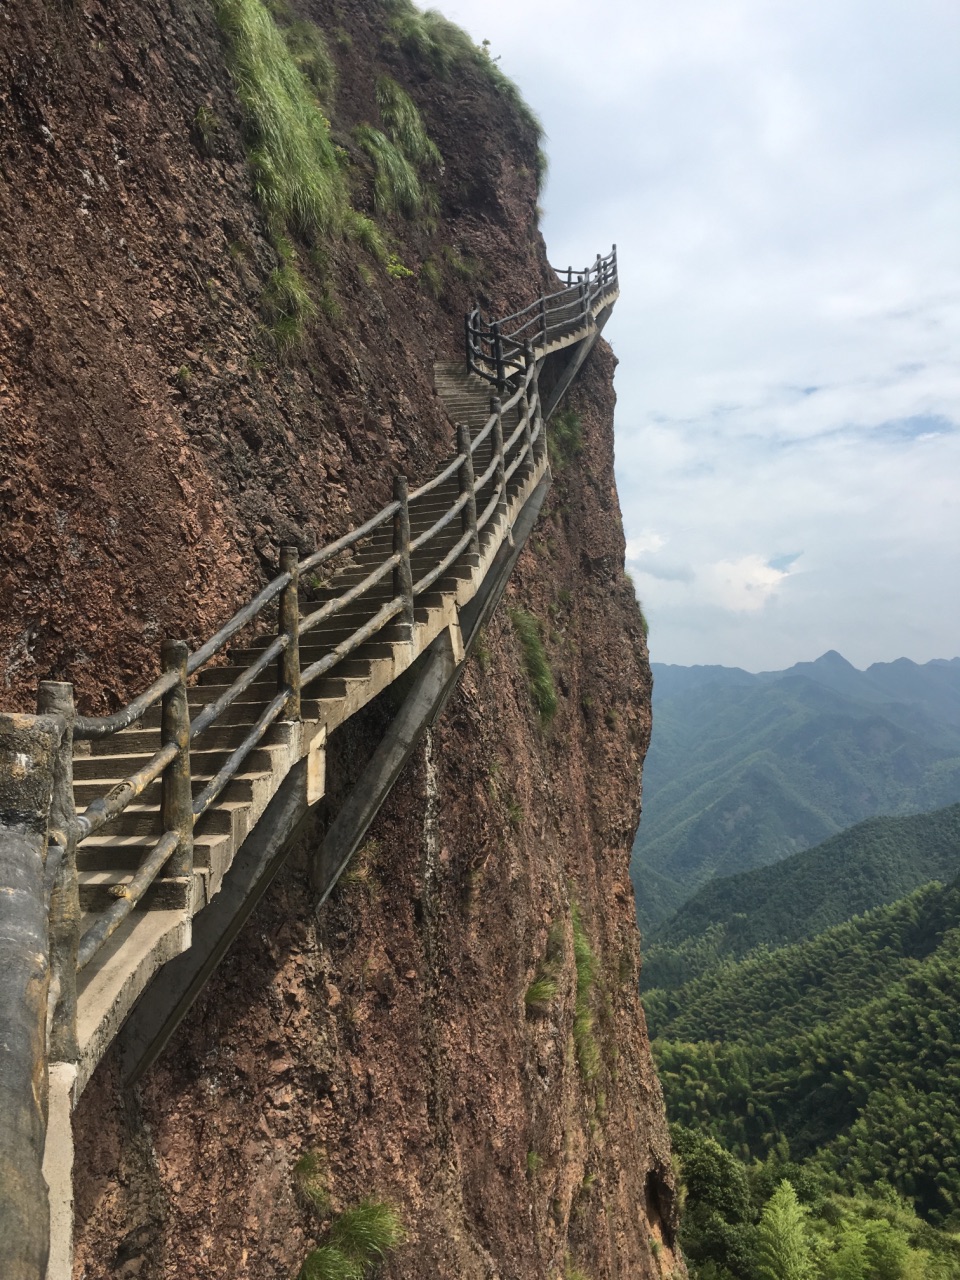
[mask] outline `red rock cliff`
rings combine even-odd
[[[437,727],[401,777],[348,881],[316,916],[304,872],[304,849],[323,834],[319,816],[161,1059],[134,1094],[122,1094],[109,1055],[83,1095],[77,1114],[77,1277],[293,1277],[327,1220],[297,1198],[293,1166],[304,1153],[318,1153],[332,1213],[371,1195],[396,1206],[407,1240],[382,1268],[384,1277],[641,1278],[684,1274],[673,1254],[673,1181],[662,1106],[638,998],[639,944],[628,866],[650,726],[650,677],[640,615],[623,568],[623,539],[613,473],[613,356],[603,343],[591,355],[569,400],[583,420],[583,448],[561,470],[498,613]],[[203,638],[249,596],[285,540],[310,548],[381,506],[396,470],[421,478],[451,449],[451,427],[432,388],[432,361],[457,356],[463,312],[476,296],[496,314],[519,307],[552,280],[536,224],[536,135],[508,97],[474,64],[446,77],[396,35],[396,5],[310,0],[295,7],[327,34],[340,85],[328,108],[358,208],[372,211],[369,175],[351,130],[376,118],[375,78],[387,72],[410,93],[443,157],[435,216],[380,219],[401,272],[390,272],[345,237],[296,247],[319,312],[299,350],[280,359],[263,328],[263,292],[278,255],[250,186],[241,115],[213,7],[162,0],[103,4],[25,0],[4,9],[0,59],[0,511],[0,667],[5,705],[29,708],[38,677],[73,679],[84,711],[113,708],[153,674],[161,635]],[[548,727],[535,712],[509,607],[539,618],[559,703]],[[330,743],[333,784],[376,733],[377,708]],[[595,958],[595,977],[578,1002],[573,917]],[[556,992],[530,1007],[525,993],[547,971]],[[584,227],[584,258],[597,250]]]

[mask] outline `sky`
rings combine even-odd
[[[618,356],[616,438],[618,486],[627,537],[627,562],[648,619],[653,661],[779,669],[836,648],[858,667],[905,656],[919,662],[960,655],[960,4],[949,0],[509,0],[438,0],[442,12],[489,46],[544,122],[550,166],[542,227],[554,266],[583,265],[617,242],[622,293],[605,332]]]

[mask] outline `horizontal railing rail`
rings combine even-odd
[[[292,640],[288,621],[227,685],[189,719],[187,681],[208,667],[241,632],[259,625],[269,607],[292,591],[296,593],[296,643],[338,617],[389,580],[396,591],[328,652],[299,671],[299,654],[293,681],[283,681],[245,736],[196,795],[180,802],[186,812],[171,829],[163,829],[128,883],[113,888],[117,901],[98,915],[79,941],[78,969],[89,963],[162,874],[169,874],[178,848],[187,847],[176,869],[181,878],[193,872],[189,846],[193,828],[223,792],[268,731],[306,687],[322,678],[400,615],[411,614],[414,600],[429,590],[469,550],[477,551],[479,535],[506,500],[507,487],[520,466],[533,462],[533,449],[543,430],[539,419],[531,426],[530,415],[539,413],[535,358],[528,347],[522,375],[506,400],[493,400],[489,417],[474,437],[461,433],[461,450],[440,472],[415,490],[392,501],[356,529],[283,570],[203,645],[163,672],[144,692],[110,717],[76,717],[75,738],[103,739],[138,724],[149,711],[180,693],[180,726],[166,725],[161,746],[142,767],[76,815],[72,835],[77,843],[99,832],[138,801],[159,778],[172,790],[167,774],[179,759],[182,791],[192,786],[188,753],[237,701],[255,687],[272,665],[283,662]],[[299,583],[302,578],[367,542],[376,554],[375,534],[390,527],[402,514],[406,532],[403,546],[392,536],[389,549],[367,565],[356,557],[358,581],[338,588],[336,579],[317,589],[320,595],[336,592],[300,617]],[[433,560],[427,569],[397,584],[398,570],[427,553]],[[455,480],[459,493],[439,510],[427,512],[428,504]],[[517,409],[519,421],[505,441],[501,430],[504,413]],[[160,821],[166,828],[176,807],[169,797]],[[489,451],[490,457],[479,476],[475,472],[475,459]]]

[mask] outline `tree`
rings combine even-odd
[[[785,1178],[764,1207],[757,1229],[757,1273],[759,1280],[816,1280],[806,1225],[807,1211],[799,1202],[792,1184]]]

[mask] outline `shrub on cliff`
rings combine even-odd
[[[532,700],[543,723],[549,723],[558,708],[552,673],[542,641],[539,620],[528,612],[520,609],[512,609],[509,614],[512,625],[520,644]]]

